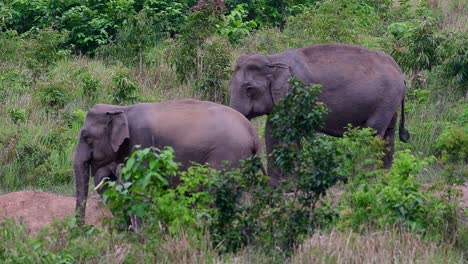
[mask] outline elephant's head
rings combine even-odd
[[[109,105],[98,104],[91,109],[87,114],[84,125],[80,131],[79,138],[74,158],[74,169],[76,180],[76,194],[77,200],[76,205],[78,220],[81,225],[84,221],[84,217],[89,184],[89,179],[90,169],[94,173],[100,168],[116,160],[118,157],[119,150],[126,139],[129,138],[129,132],[128,121],[125,112],[120,109],[120,107]]]
[[[230,81],[230,106],[241,113],[249,119],[259,116],[271,113],[274,107],[280,99],[286,95],[288,90],[288,81],[291,76],[291,71],[288,65],[277,62],[270,56],[256,54],[242,55],[237,62],[235,67],[235,71]]]

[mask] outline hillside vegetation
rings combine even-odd
[[[309,134],[307,127],[322,124],[324,110],[316,99],[321,87],[304,87],[302,83],[291,80],[293,96],[287,97],[272,115],[279,127],[294,124],[294,132],[277,130],[278,135],[290,144],[278,151],[283,167],[294,175],[289,185],[275,190],[265,187],[268,179],[259,174],[260,159],[250,159],[238,170],[217,172],[197,165],[182,176],[185,183],[174,190],[164,188],[164,182],[156,178],[142,181],[150,163],[164,176],[170,176],[178,170],[172,159],[172,149],[148,149],[133,153],[133,164],[127,163],[122,176],[135,179],[135,185],[119,189],[115,186],[107,193],[106,200],[115,217],[103,228],[87,226],[78,228],[73,218],[59,223],[30,239],[24,226],[0,219],[0,262],[91,263],[217,262],[238,263],[376,263],[399,262],[436,263],[461,263],[468,260],[468,205],[459,204],[460,190],[468,180],[468,3],[464,0],[252,0],[173,0],[85,0],[4,0],[0,8],[0,193],[31,189],[70,195],[75,193],[72,160],[78,134],[88,109],[97,103],[124,104],[194,98],[229,104],[229,79],[238,56],[247,53],[271,54],[287,49],[322,43],[348,43],[386,52],[394,58],[407,75],[406,123],[411,136],[409,143],[396,142],[395,163],[389,171],[381,169],[382,142],[372,136],[373,131],[352,129],[341,139]],[[145,222],[139,235],[121,230],[131,214],[138,214]],[[265,117],[252,120],[263,138]],[[313,109],[315,114],[302,117],[300,109]]]

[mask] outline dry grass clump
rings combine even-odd
[[[395,263],[464,263],[463,253],[456,252],[450,245],[442,245],[422,239],[419,235],[402,231],[394,230],[386,230],[388,231],[368,232],[365,234],[360,234],[352,232],[347,232],[333,231],[328,234],[323,234],[317,233],[300,245],[293,257],[291,263]]]

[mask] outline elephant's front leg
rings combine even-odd
[[[280,141],[276,138],[272,136],[271,131],[271,122],[267,119],[265,126],[265,141],[266,149],[268,160],[268,167],[267,171],[270,178],[270,185],[275,187],[279,185],[281,181],[285,179],[287,177],[282,169],[276,166],[275,163],[276,158],[272,155],[274,148],[278,145]]]

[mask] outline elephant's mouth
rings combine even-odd
[[[249,121],[257,116],[251,113],[250,113],[245,116]]]
[[[249,121],[257,117],[265,115],[265,113],[255,111],[255,110],[252,106],[248,112],[245,116]]]

